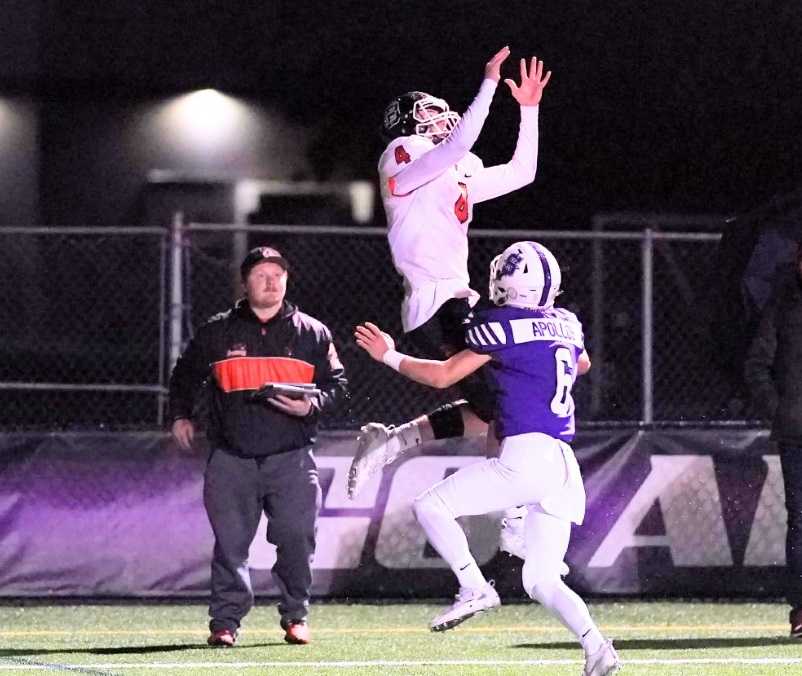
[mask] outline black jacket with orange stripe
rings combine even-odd
[[[323,323],[302,312],[286,301],[278,315],[263,324],[252,312],[246,300],[242,299],[229,310],[213,317],[198,330],[175,365],[170,379],[169,400],[171,419],[192,418],[203,384],[207,382],[210,395],[208,437],[211,444],[243,457],[271,455],[313,444],[319,414],[346,397],[347,381],[329,330]],[[265,402],[252,400],[251,395],[266,382],[313,383],[322,391],[312,399],[312,410],[309,416],[302,418],[283,413]]]

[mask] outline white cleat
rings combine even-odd
[[[516,517],[509,517],[501,519],[501,527],[499,539],[499,550],[508,554],[526,560],[526,548],[524,532],[524,516],[518,516]],[[560,565],[560,576],[565,577],[569,574],[570,569],[564,561]]]
[[[461,588],[452,605],[432,620],[430,627],[432,631],[439,632],[451,629],[480,612],[491,610],[500,606],[501,602],[492,582],[488,582],[484,587],[474,590],[466,588]]]
[[[613,646],[612,641],[608,639],[602,645],[596,652],[586,657],[586,661],[582,676],[610,676],[619,671],[621,667],[621,663],[616,651]]]
[[[394,437],[394,428],[378,423],[369,423],[361,428],[360,434],[357,439],[357,449],[349,469],[347,493],[349,498],[353,500],[373,476],[379,473],[384,466],[390,463],[400,455],[402,451],[400,441]]]

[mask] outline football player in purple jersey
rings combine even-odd
[[[523,586],[528,595],[548,609],[578,638],[586,654],[584,676],[606,676],[618,670],[620,663],[611,641],[603,637],[583,600],[562,581],[560,571],[569,541],[572,523],[582,523],[585,511],[585,494],[579,467],[570,444],[574,435],[574,405],[571,393],[576,377],[587,372],[591,364],[585,347],[581,323],[571,311],[553,306],[561,284],[560,266],[550,251],[537,242],[517,242],[493,260],[490,267],[489,296],[496,306],[476,313],[466,331],[467,348],[443,361],[417,359],[396,351],[392,339],[370,322],[359,326],[355,334],[357,343],[371,355],[414,381],[444,389],[487,364],[491,387],[496,393],[495,432],[500,444],[498,456],[469,464],[416,497],[413,509],[429,540],[457,576],[460,587],[455,603],[432,620],[431,629],[438,632],[454,627],[475,614],[501,605],[493,585],[485,579],[470,551],[466,536],[456,519],[462,516],[483,514],[521,505],[527,505],[524,528],[527,556],[522,569]]]
[[[404,298],[401,311],[403,329],[422,354],[434,359],[444,359],[465,348],[464,323],[480,295],[469,286],[467,231],[472,218],[474,205],[518,189],[534,181],[537,166],[539,104],[551,74],[537,58],[521,59],[519,81],[505,79],[511,95],[520,108],[520,124],[515,150],[508,163],[486,167],[471,150],[480,135],[501,75],[501,67],[511,51],[505,46],[487,62],[479,92],[462,116],[451,110],[444,100],[420,91],[408,92],[392,100],[383,113],[382,135],[387,145],[379,161],[380,188],[388,226],[388,239],[394,265],[404,282]],[[457,385],[464,400],[449,403],[396,428],[370,422],[362,428],[349,473],[348,493],[353,499],[368,480],[405,451],[432,439],[486,435],[494,404],[482,373],[471,374]]]

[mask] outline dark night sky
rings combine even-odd
[[[338,81],[320,109],[331,108],[357,134],[368,137],[381,106],[394,93],[416,87],[434,91],[462,107],[473,97],[484,60],[507,41],[516,56],[541,55],[554,74],[542,106],[542,146],[535,218],[563,213],[568,222],[599,210],[640,209],[723,211],[747,208],[775,192],[802,183],[802,8],[798,2],[733,3],[716,0],[645,3],[619,0],[615,2],[431,3],[427,11],[408,11],[409,3],[394,4],[392,10],[355,10],[349,22],[329,24],[318,42],[302,50],[294,67],[299,82]],[[518,112],[502,86],[476,151],[487,161],[502,161],[512,152]],[[333,44],[346,46],[334,56]]]
[[[412,88],[431,91],[463,110],[478,88],[484,63],[494,51],[508,42],[515,58],[537,54],[554,73],[541,108],[541,156],[536,188],[503,199],[500,208],[516,207],[526,226],[586,225],[594,212],[620,210],[706,212],[727,213],[751,208],[775,194],[802,186],[802,4],[795,0],[738,3],[732,0],[489,2],[237,2],[105,0],[101,2],[43,2],[39,80],[52,96],[140,95],[206,85],[261,98],[284,110],[293,118],[319,127],[314,153],[322,171],[333,165],[341,176],[371,177],[381,148],[376,134],[381,112],[390,97]],[[502,83],[476,151],[488,164],[506,160],[512,151],[517,129],[517,109]],[[492,223],[495,209],[491,203],[482,209],[480,225]],[[517,62],[510,59],[505,75],[517,72]]]

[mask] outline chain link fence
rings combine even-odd
[[[354,325],[370,319],[398,338],[400,349],[413,351],[402,336],[399,311],[403,292],[382,229],[287,226],[188,225],[179,229],[139,228],[0,229],[0,278],[2,337],[0,341],[0,426],[4,429],[107,427],[152,427],[162,425],[170,363],[197,325],[226,308],[241,294],[238,265],[248,248],[268,243],[278,247],[292,264],[287,298],[331,327],[351,384],[351,404],[327,421],[328,427],[353,428],[371,419],[397,423],[453,399],[454,393],[420,387],[367,358],[352,341]],[[477,230],[471,233],[470,274],[474,288],[486,294],[489,261],[508,244],[521,239],[539,239],[554,252],[562,266],[564,292],[558,302],[576,312],[583,322],[594,368],[574,389],[581,421],[709,421],[733,419],[732,389],[711,365],[711,345],[704,309],[710,283],[710,263],[717,251],[717,235],[646,232],[546,232]]]
[[[53,428],[64,429],[109,425],[116,427],[154,425],[159,419],[160,395],[164,381],[163,335],[165,234],[160,228],[75,228],[67,229],[31,228],[0,228],[0,294],[3,300],[0,304],[0,427],[7,429]]]

